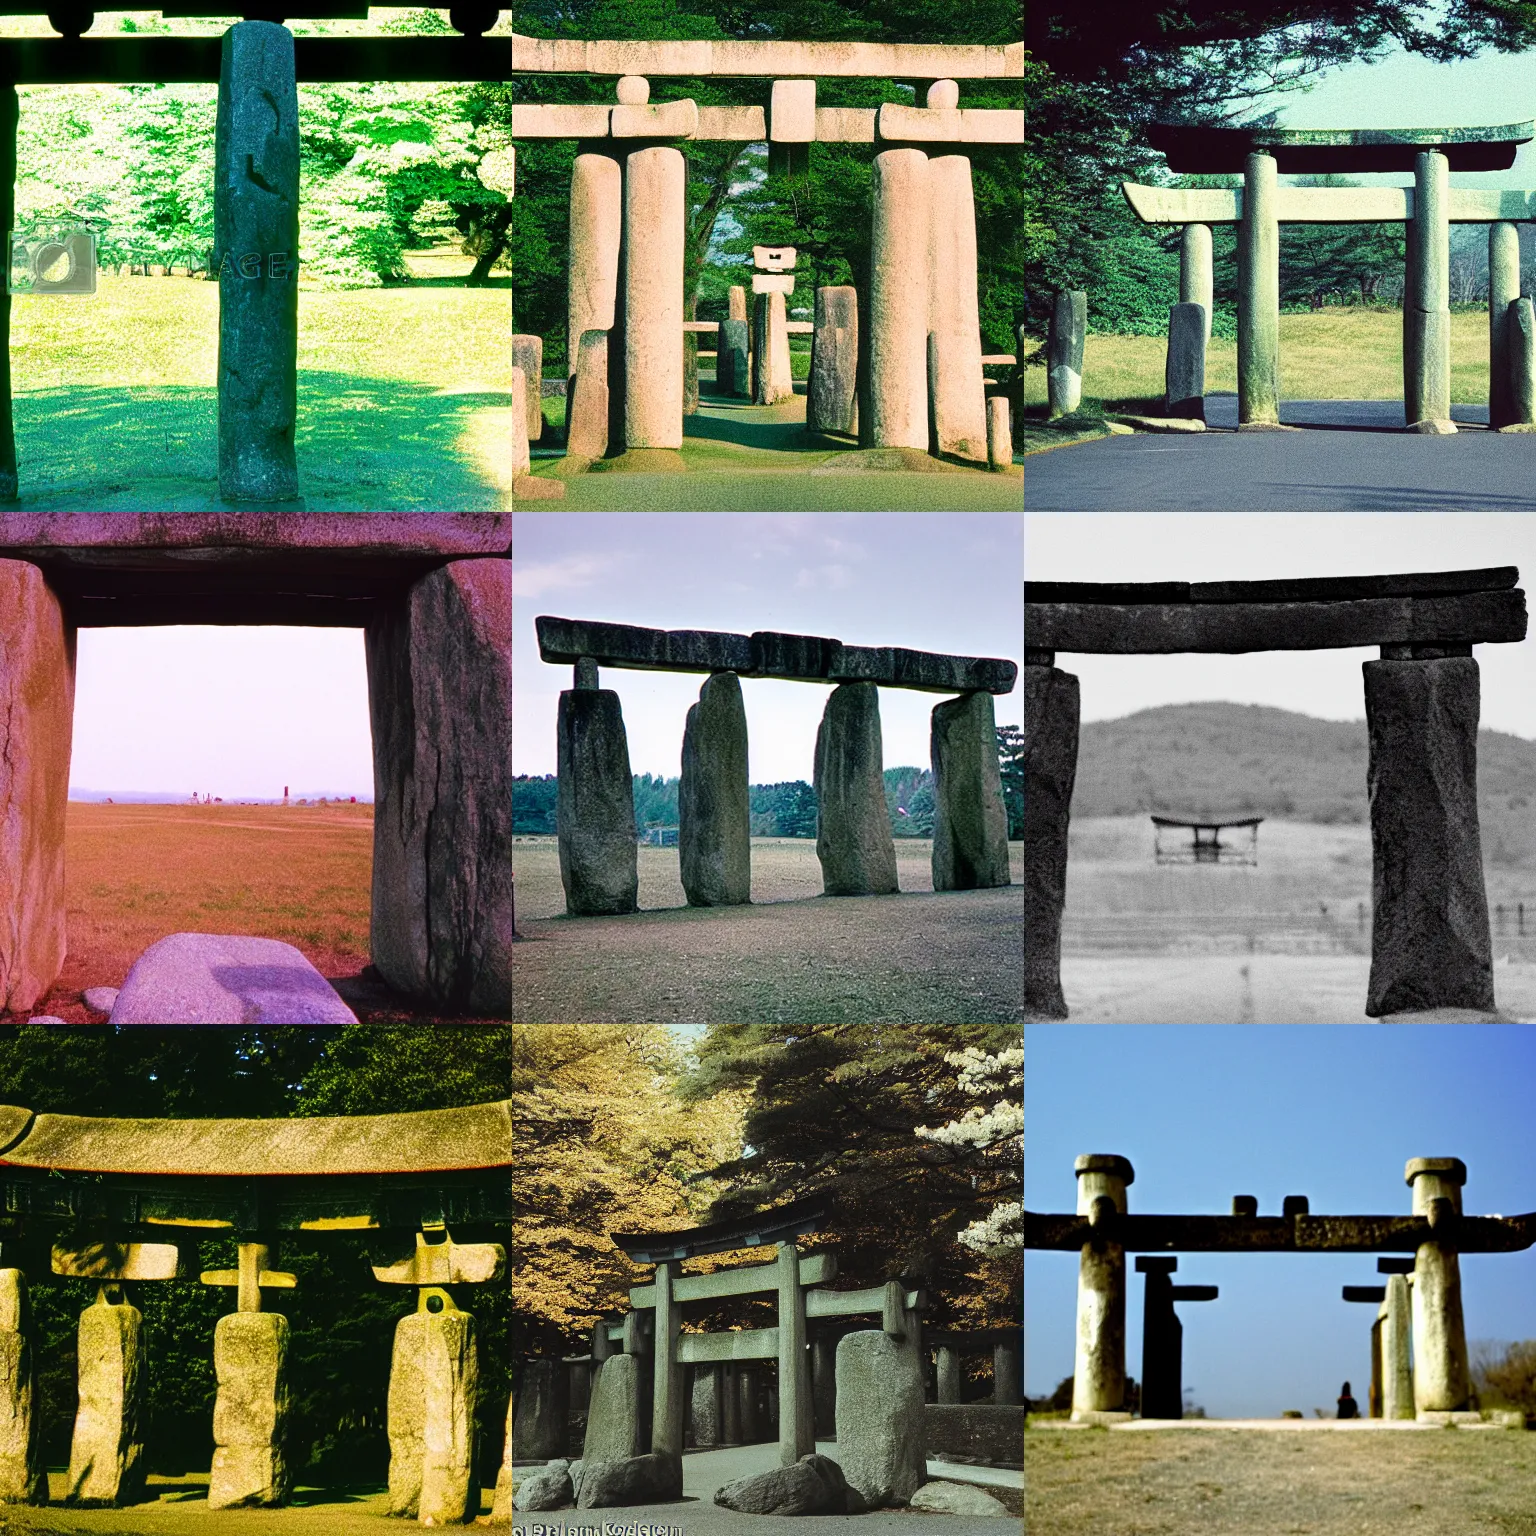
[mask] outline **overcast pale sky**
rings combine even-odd
[[[1536,518],[1524,513],[1029,513],[1025,533],[1026,575],[1035,580],[1141,581],[1246,579],[1429,571],[1516,565],[1527,585],[1536,575]],[[1375,647],[1307,652],[1265,652],[1242,655],[1100,656],[1062,654],[1057,664],[1080,677],[1083,720],[1115,719],[1156,705],[1217,700],[1271,705],[1329,719],[1364,719],[1361,663],[1380,655]],[[1481,668],[1482,725],[1536,739],[1536,639],[1519,644],[1482,644],[1473,652]]]
[[[558,692],[571,686],[571,668],[544,664],[538,654],[534,618],[543,614],[670,628],[813,633],[853,642],[1022,660],[1022,515],[1011,513],[616,513],[514,512],[513,772],[537,775],[555,773]],[[815,736],[829,689],[800,683],[752,679],[742,681],[749,735],[749,775],[753,784],[812,778]],[[621,697],[632,772],[677,776],[686,710],[697,699],[703,676],[606,669],[600,683]],[[885,688],[880,695],[885,766],[929,765],[929,716],[940,695]],[[1021,723],[1021,684],[995,701],[997,723]]]

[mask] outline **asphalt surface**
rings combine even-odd
[[[1281,404],[1281,423],[1304,428],[1294,432],[1236,432],[1237,400],[1231,394],[1207,396],[1207,432],[1192,434],[1136,433],[1062,447],[1026,459],[1025,509],[1039,511],[1536,510],[1536,434],[1493,433],[1486,429],[1486,406],[1454,406],[1453,418],[1468,429],[1445,437],[1406,433],[1401,401],[1294,401]]]

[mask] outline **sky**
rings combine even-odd
[[[533,620],[542,614],[656,627],[809,633],[859,643],[1022,660],[1022,515],[1009,513],[616,513],[522,512],[513,514],[513,765],[515,774],[554,774],[558,694],[572,685],[572,668],[541,662]],[[812,779],[815,736],[829,690],[813,684],[745,678],[742,688],[748,724],[750,783]],[[632,773],[677,777],[686,711],[697,699],[703,676],[604,668],[599,683],[621,696]],[[929,766],[929,716],[940,695],[884,688],[880,696],[884,766]],[[994,701],[997,724],[1022,722],[1022,683]]]
[[[1450,570],[1516,565],[1527,585],[1536,577],[1536,519],[1527,513],[1031,513],[1026,518],[1025,562],[1028,579],[1102,581],[1229,580]],[[1266,652],[1241,655],[1102,656],[1061,654],[1057,663],[1080,678],[1083,721],[1113,719],[1158,705],[1219,700],[1270,705],[1329,719],[1364,719],[1362,663],[1380,655],[1373,647],[1303,652]],[[1482,726],[1536,739],[1536,639],[1521,644],[1481,644],[1473,652],[1481,668]]]
[[[295,795],[324,793],[373,798],[373,774],[362,629],[216,626],[175,626],[79,630],[76,693],[70,782],[72,789],[211,794],[228,798],[280,798],[287,784]]]
[[[1516,1215],[1536,1208],[1536,1120],[1529,1114],[1536,1031],[1522,1026],[1113,1026],[1027,1025],[1025,1208],[1041,1214],[1075,1210],[1074,1158],[1081,1153],[1118,1153],[1133,1163],[1128,1209],[1142,1213],[1229,1214],[1233,1194],[1256,1195],[1260,1215],[1279,1215],[1284,1195],[1306,1194],[1312,1214],[1407,1215],[1412,1207],[1403,1167],[1411,1157],[1457,1156],[1467,1164],[1466,1213]],[[1183,1304],[1185,1386],[1213,1417],[1277,1417],[1287,1409],[1330,1411],[1346,1378],[1363,1406],[1370,1378],[1369,1339],[1375,1308],[1341,1300],[1342,1285],[1380,1285],[1373,1254],[1199,1254],[1181,1255],[1175,1283],[1219,1285],[1217,1301]],[[1025,1394],[1047,1396],[1073,1369],[1077,1254],[1025,1250]],[[1467,1341],[1536,1339],[1536,1251],[1461,1257]],[[1127,1370],[1141,1380],[1143,1281],[1128,1258]]]

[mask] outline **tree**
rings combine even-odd
[[[1023,838],[1024,796],[1024,743],[1022,730],[1018,726],[1005,725],[996,728],[1002,789],[1010,840]]]

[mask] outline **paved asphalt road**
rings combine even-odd
[[[1036,511],[1239,510],[1536,510],[1536,435],[1487,432],[1485,406],[1455,406],[1452,415],[1471,429],[1446,438],[1405,433],[1402,403],[1387,401],[1285,402],[1281,421],[1310,431],[1237,433],[1235,395],[1207,396],[1208,431],[1202,434],[1143,434],[1103,439],[1028,456],[1025,475],[1025,508]]]

